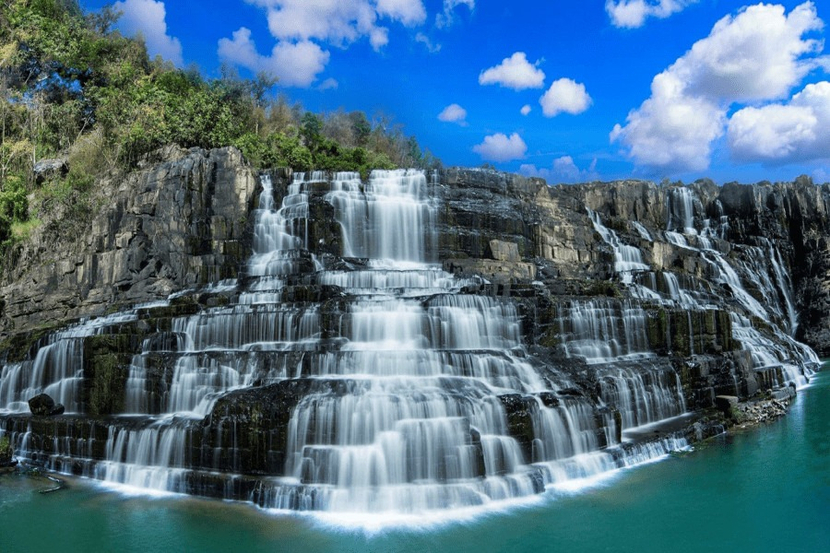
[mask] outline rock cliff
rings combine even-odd
[[[11,253],[0,284],[0,331],[7,336],[84,317],[101,315],[130,305],[166,298],[172,293],[233,277],[250,253],[248,218],[255,199],[256,176],[244,162],[238,150],[229,148],[209,151],[167,147],[146,160],[139,169],[120,181],[99,183],[95,198],[101,208],[86,220],[66,222],[59,219],[67,214],[57,213],[55,219],[44,221],[31,238]]]
[[[366,184],[356,174],[296,175],[283,169],[256,176],[234,148],[209,151],[167,148],[121,182],[102,185],[103,208],[74,235],[60,234],[58,222],[48,221],[17,253],[15,266],[2,277],[0,435],[10,435],[18,452],[51,468],[119,482],[150,482],[162,489],[252,501],[264,506],[297,509],[374,509],[378,504],[429,509],[537,493],[552,482],[618,466],[672,449],[675,439],[699,439],[720,430],[739,409],[716,408],[806,383],[819,358],[798,339],[825,355],[830,351],[830,262],[828,204],[830,189],[807,183],[662,186],[640,180],[561,186],[489,170],[450,169],[434,174],[382,173]],[[25,401],[41,392],[55,397],[66,411],[30,415]],[[689,410],[697,415],[676,428],[666,426],[644,438],[634,428],[669,421]]]

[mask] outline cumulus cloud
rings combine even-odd
[[[483,143],[473,147],[473,151],[477,153],[485,160],[499,162],[505,162],[523,158],[527,151],[527,146],[518,133],[513,133],[509,137],[502,133],[497,133],[485,137]]]
[[[465,126],[467,113],[464,108],[457,104],[451,104],[445,108],[438,116],[438,120],[445,122],[453,122]]]
[[[637,28],[642,26],[648,17],[665,18],[684,9],[689,5],[694,3],[698,0],[606,0],[605,8],[613,25],[622,28]]]
[[[473,10],[475,6],[475,0],[443,0],[443,13],[436,14],[436,26],[440,28],[446,27],[452,24],[454,20],[454,12],[455,8],[462,5],[466,5],[471,10]]]
[[[570,79],[563,78],[554,82],[544,95],[540,98],[539,102],[543,109],[544,116],[553,117],[563,112],[575,115],[584,112],[590,107],[592,100],[586,91],[584,84],[578,83]]]
[[[524,52],[516,52],[510,57],[505,59],[498,65],[485,70],[479,75],[479,84],[484,85],[496,84],[519,91],[530,88],[540,88],[544,85],[545,73],[534,65],[529,63]]]
[[[219,55],[221,59],[254,70],[265,70],[279,77],[281,86],[309,87],[329,61],[329,54],[323,46],[346,48],[360,39],[367,39],[376,52],[389,43],[389,29],[379,22],[396,22],[408,27],[418,26],[426,22],[427,12],[421,0],[247,0],[246,2],[265,9],[269,30],[276,43],[269,56],[259,55],[254,48],[249,29],[242,28],[235,32],[231,39],[224,38],[219,41]]]
[[[532,110],[531,106],[529,105],[525,105],[521,108],[520,112],[523,116],[527,116]]]
[[[520,166],[519,173],[525,176],[532,177],[540,177],[551,183],[556,183],[560,182],[564,183],[585,182],[598,180],[599,176],[596,170],[597,159],[593,159],[591,163],[587,169],[580,169],[576,164],[571,156],[561,156],[553,161],[552,168],[538,168],[532,164],[524,164]]]
[[[166,9],[163,1],[147,0],[126,0],[113,3],[113,7],[122,14],[117,23],[119,29],[126,35],[143,34],[148,53],[152,56],[158,55],[179,67],[183,66],[182,46],[178,38],[172,37],[167,34]]]
[[[782,5],[759,4],[742,9],[736,16],[727,16],[716,23],[709,36],[695,43],[690,50],[667,69],[655,77],[651,86],[651,96],[638,108],[628,114],[625,126],[616,125],[610,135],[611,141],[620,143],[635,162],[645,166],[683,170],[701,170],[708,167],[712,151],[712,143],[724,134],[728,110],[732,104],[765,101],[784,98],[811,70],[825,63],[824,59],[815,55],[822,49],[821,41],[801,38],[808,32],[819,30],[823,27],[812,2],[806,2],[786,14]]]
[[[324,69],[329,59],[329,53],[321,49],[319,45],[309,41],[292,42],[278,42],[273,48],[270,56],[262,56],[257,51],[249,29],[243,27],[233,33],[232,39],[219,39],[218,56],[223,60],[243,67],[255,72],[263,72],[278,78],[282,86],[308,87]]]
[[[738,111],[731,117],[728,125],[727,138],[733,156],[738,160],[778,163],[819,159],[830,159],[830,82],[824,81],[808,85],[787,103],[773,104],[758,108],[749,106]]]
[[[652,96],[637,109],[629,113],[626,126],[615,125],[610,136],[612,142],[618,141],[628,147],[628,155],[639,164],[656,167],[702,170],[708,167],[712,149],[711,143],[722,135],[726,116],[725,110],[716,103],[706,98],[686,95],[681,83],[671,74],[663,73],[655,78],[652,84]]]
[[[315,40],[342,47],[346,46],[367,35],[376,50],[388,42],[388,28],[377,26],[377,21],[380,17],[399,22],[407,26],[414,26],[423,23],[426,17],[426,12],[421,0],[379,0],[375,3],[367,0],[246,0],[250,3],[266,9],[269,29],[272,35],[279,40],[290,41],[300,41]]]
[[[393,20],[397,20],[406,26],[413,26],[421,24],[426,20],[426,11],[421,0],[377,0],[377,11],[379,15],[387,17]]]

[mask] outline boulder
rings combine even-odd
[[[64,414],[65,408],[61,403],[56,404],[51,396],[42,393],[29,399],[28,402],[30,410],[34,416],[54,416]]]
[[[788,401],[792,399],[796,396],[796,389],[792,386],[787,386],[772,390],[771,389],[770,394],[772,399],[780,401]]]
[[[738,405],[739,399],[737,396],[721,395],[715,396],[715,406],[720,410],[726,413],[729,413],[731,408]]]
[[[67,160],[63,159],[44,159],[34,164],[33,171],[36,182],[40,184],[53,178],[60,178],[66,175],[69,170]]]

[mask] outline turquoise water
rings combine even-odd
[[[36,492],[51,483],[15,476],[0,477],[0,553],[55,551],[63,553],[110,551],[145,553],[175,551],[304,551],[412,551],[518,552],[525,551],[636,551],[813,552],[830,550],[830,370],[816,375],[813,386],[801,392],[788,417],[759,430],[715,440],[693,452],[620,473],[579,492],[551,491],[533,504],[450,523],[432,521],[429,526],[379,527],[346,528],[309,517],[263,513],[245,505],[176,497],[128,497],[82,481],[70,481],[70,489],[44,495]]]

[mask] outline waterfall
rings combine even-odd
[[[135,320],[137,309],[149,307],[145,305],[129,311],[89,320],[84,320],[52,334],[42,340],[34,358],[17,363],[5,364],[0,371],[0,412],[13,412],[24,413],[29,411],[28,399],[41,393],[49,394],[57,403],[63,404],[67,413],[82,413],[84,409],[80,399],[83,376],[84,339],[103,333],[108,327]]]
[[[245,498],[265,508],[358,513],[417,513],[497,504],[653,458],[685,446],[682,438],[634,439],[631,430],[681,415],[688,409],[679,375],[649,344],[655,310],[688,309],[678,324],[688,323],[692,353],[701,354],[692,329],[698,311],[714,310],[713,288],[721,287],[740,309],[732,318],[733,337],[752,352],[755,367],[783,366],[780,384],[805,381],[798,368],[812,353],[793,340],[774,341],[754,326],[751,314],[770,321],[772,303],[792,323],[790,285],[780,253],[770,246],[766,277],[754,284],[770,299],[762,303],[747,290],[754,265],[739,266],[717,249],[719,237],[694,227],[694,196],[686,189],[670,193],[668,227],[662,232],[631,221],[629,238],[638,243],[664,239],[697,255],[712,281],[705,286],[681,273],[652,271],[639,248],[625,243],[595,212],[587,210],[594,229],[614,254],[614,270],[625,284],[626,298],[573,296],[547,305],[550,360],[527,346],[534,309],[480,277],[457,278],[439,265],[437,184],[418,171],[374,171],[365,183],[357,173],[296,173],[290,182],[274,184],[266,173],[252,223],[252,253],[238,278],[165,301],[79,324],[49,336],[30,360],[4,365],[0,385],[0,410],[25,413],[27,398],[44,390],[76,413],[83,413],[84,340],[117,330],[119,324],[150,321],[156,311],[166,313],[155,331],[142,335],[141,347],[127,366],[122,411],[45,446],[37,444],[29,425],[19,424],[9,431],[22,454],[48,451],[46,467],[144,489]],[[320,245],[317,214],[332,213],[336,240]],[[541,293],[536,283],[520,293]]]
[[[786,313],[788,324],[788,329],[790,336],[795,336],[798,326],[798,319],[793,299],[792,285],[789,273],[783,269],[784,264],[779,250],[769,241],[768,247],[769,255],[769,260],[772,265],[778,289],[783,297],[786,305]]]
[[[712,244],[715,239],[723,239],[729,230],[729,222],[719,201],[715,203],[719,215],[715,229],[709,219],[703,221],[703,232],[699,233],[694,227],[694,204],[696,200],[692,190],[687,188],[672,188],[667,195],[668,218],[665,235],[668,242],[678,247],[693,251],[709,266],[711,280],[719,284],[747,314],[731,312],[733,336],[752,355],[753,367],[757,372],[772,368],[780,369],[782,377],[774,382],[775,385],[793,384],[799,387],[806,384],[812,367],[819,365],[819,359],[812,350],[791,338],[798,324],[792,297],[792,284],[784,270],[780,253],[766,237],[758,237],[763,246],[736,246],[745,250],[748,261],[730,260]],[[757,329],[747,315],[751,315],[762,321],[778,324],[787,330],[789,335],[776,342]],[[697,300],[679,290],[667,280],[672,296],[685,306],[701,306]],[[696,239],[698,247],[689,244],[688,238]],[[755,295],[748,290],[747,286],[756,291]],[[682,230],[682,235],[674,230]]]
[[[607,244],[612,247],[615,257],[615,263],[614,268],[616,272],[620,274],[624,283],[630,284],[633,279],[632,273],[636,271],[641,271],[648,270],[650,267],[643,262],[642,255],[639,249],[633,246],[627,245],[622,243],[615,232],[603,225],[599,216],[596,212],[586,208],[593,225],[596,230]]]
[[[615,406],[621,416],[623,430],[629,429],[676,416],[684,413],[686,408],[678,376],[675,372],[648,368],[644,366],[635,368],[619,366],[617,367],[604,369],[600,381],[600,397],[606,403]]]
[[[694,224],[694,204],[695,198],[692,190],[685,187],[676,187],[668,190],[666,195],[667,201],[667,211],[668,217],[667,226],[667,230],[672,231],[679,231],[684,234],[697,234]]]
[[[357,173],[338,173],[332,181],[332,189],[326,198],[335,206],[337,219],[343,228],[344,257],[367,258],[383,263],[398,262],[421,262],[434,259],[436,234],[423,232],[435,226],[435,208],[428,196],[428,183],[422,171],[405,171],[373,171],[370,179],[364,188]]]
[[[651,355],[646,331],[646,312],[640,307],[634,307],[630,303],[613,300],[595,300],[591,301],[573,301],[562,309],[557,317],[560,333],[563,338],[564,346],[567,355],[580,357],[591,363],[605,363],[620,359],[644,358]]]

